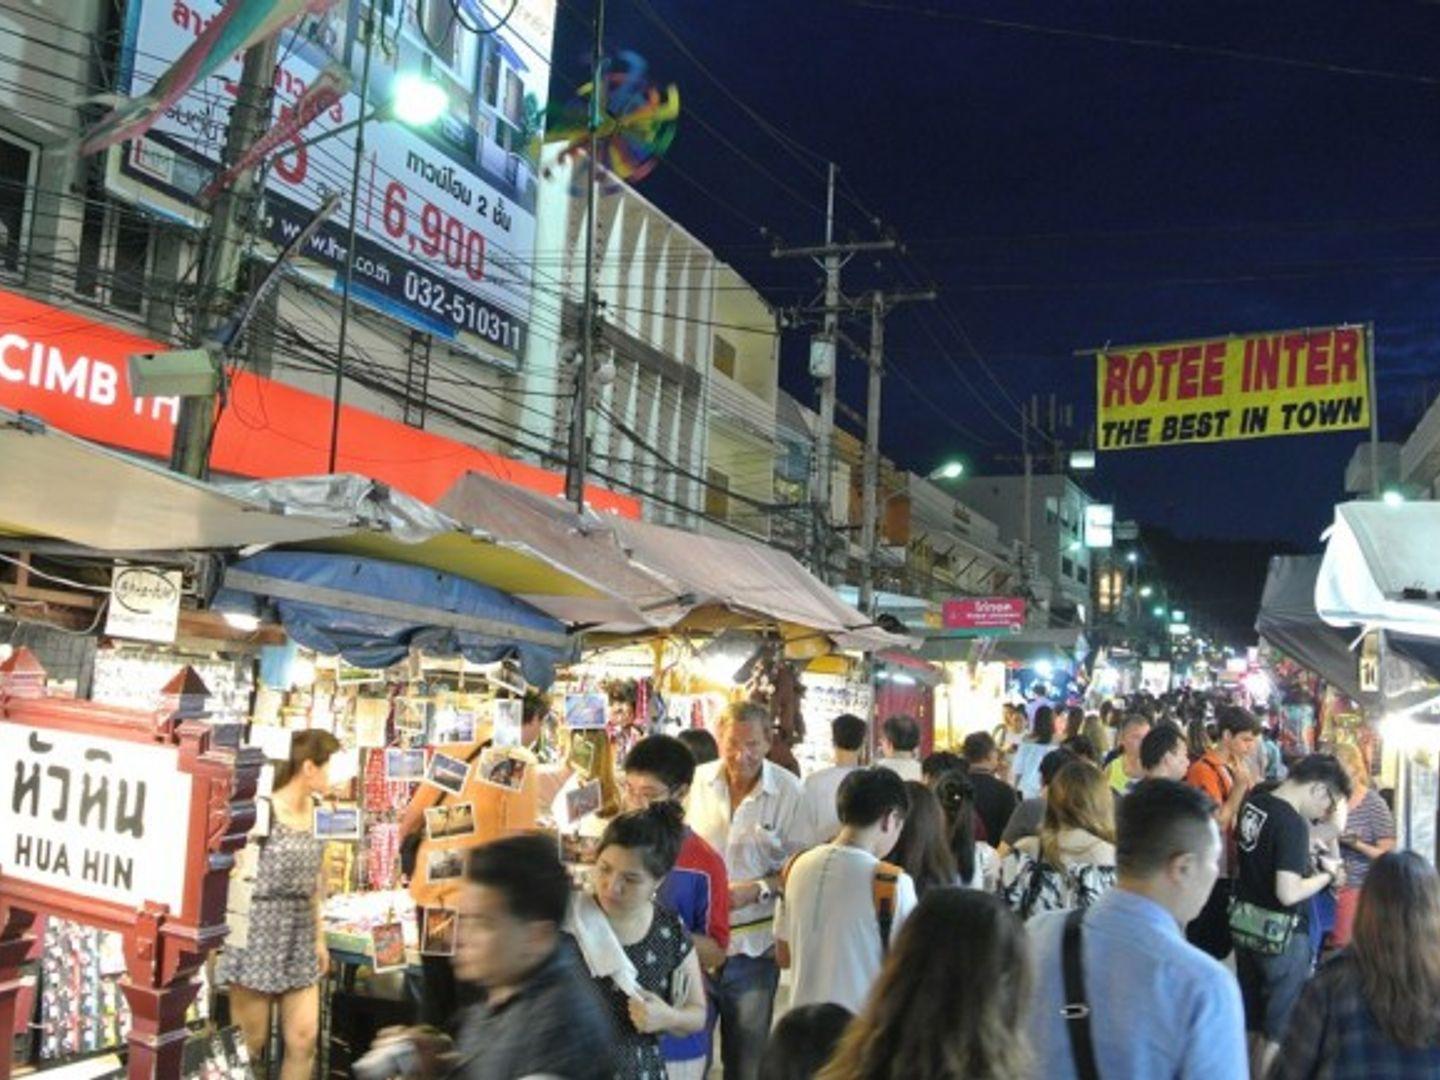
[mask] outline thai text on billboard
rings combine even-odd
[[[1370,416],[1367,334],[1363,326],[1338,327],[1271,332],[1099,350],[1097,354],[1097,449],[1116,450],[1334,432],[1368,428]]]
[[[458,0],[454,3],[397,4],[393,17],[376,17],[358,195],[352,297],[413,327],[511,362],[521,358],[529,328],[535,215],[556,0]],[[297,268],[338,292],[347,260],[349,201],[358,117],[365,46],[361,0],[342,0],[322,15],[308,15],[280,37],[275,82],[275,117],[285,116],[308,89],[339,65],[349,70],[351,88],[307,126],[265,170],[267,192],[257,230],[277,248],[298,234],[330,192],[342,193],[342,205],[301,250]],[[112,149],[106,184],[116,195],[199,227],[207,221],[196,200],[217,171],[242,73],[238,54],[166,112],[146,136]],[[131,0],[126,9],[119,91],[143,94],[220,12],[223,0]],[[387,114],[400,75],[424,71],[446,91],[448,111],[428,129],[414,129]],[[316,145],[301,145],[345,127]]]
[[[1024,627],[1026,616],[1026,602],[1024,598],[1012,597],[977,598],[948,599],[942,606],[942,622],[945,629],[978,630],[990,629],[1018,631]]]

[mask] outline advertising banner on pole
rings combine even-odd
[[[1364,429],[1370,427],[1369,366],[1371,362],[1365,326],[1338,327],[1268,332],[1100,350],[1096,353],[1097,417],[1096,445],[1099,450],[1133,449]]]
[[[519,362],[529,330],[535,215],[556,0],[458,0],[441,3],[374,5],[367,117],[363,130],[352,297],[411,326],[506,361]],[[348,70],[350,86],[338,81],[335,96],[265,169],[266,196],[256,225],[258,237],[278,248],[300,232],[329,194],[341,192],[346,202],[304,247],[296,268],[339,292],[347,259],[350,181],[355,154],[365,53],[365,0],[342,0],[322,15],[308,15],[280,36],[273,121],[283,121],[312,87]],[[242,72],[238,54],[166,111],[145,136],[111,149],[106,186],[117,196],[201,229],[208,221],[199,196],[216,177]],[[132,95],[144,93],[222,9],[222,0],[133,0],[126,7],[119,91]],[[400,75],[425,75],[444,89],[449,108],[429,129],[411,128],[390,114]]]

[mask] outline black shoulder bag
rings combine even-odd
[[[1070,1038],[1072,1054],[1077,1076],[1082,1080],[1099,1080],[1100,1076],[1095,1058],[1090,1021],[1091,1012],[1085,992],[1081,951],[1081,926],[1084,914],[1083,910],[1077,909],[1068,913],[1065,920],[1062,945],[1062,957],[1065,1004],[1061,1010]]]

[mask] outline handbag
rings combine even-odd
[[[1285,952],[1299,923],[1299,915],[1279,912],[1233,897],[1227,914],[1232,940],[1236,946],[1261,955],[1276,956]]]

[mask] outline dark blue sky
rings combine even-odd
[[[667,159],[640,190],[726,258],[779,306],[809,301],[819,271],[770,259],[760,225],[794,244],[821,240],[825,157],[842,168],[841,237],[874,238],[867,214],[878,216],[909,246],[906,257],[858,258],[846,269],[846,291],[933,280],[943,301],[892,314],[882,447],[893,459],[922,471],[959,452],[978,461],[1019,450],[1014,402],[1039,392],[1073,404],[1082,430],[1094,422],[1092,364],[1071,354],[1082,347],[1350,321],[1376,322],[1382,438],[1402,438],[1414,423],[1427,378],[1440,390],[1440,8],[1382,0],[1123,3],[935,0],[723,0],[607,0],[608,43],[645,55],[658,81],[678,83],[684,101],[679,133]],[[1342,493],[1342,470],[1360,435],[1328,435],[1103,455],[1095,486],[1118,501],[1118,513],[1189,535],[1284,539],[1312,548]],[[582,82],[588,0],[561,0],[553,97]],[[784,344],[781,382],[804,401],[813,401],[801,332]],[[863,407],[863,371],[851,361],[842,375],[842,399]]]

